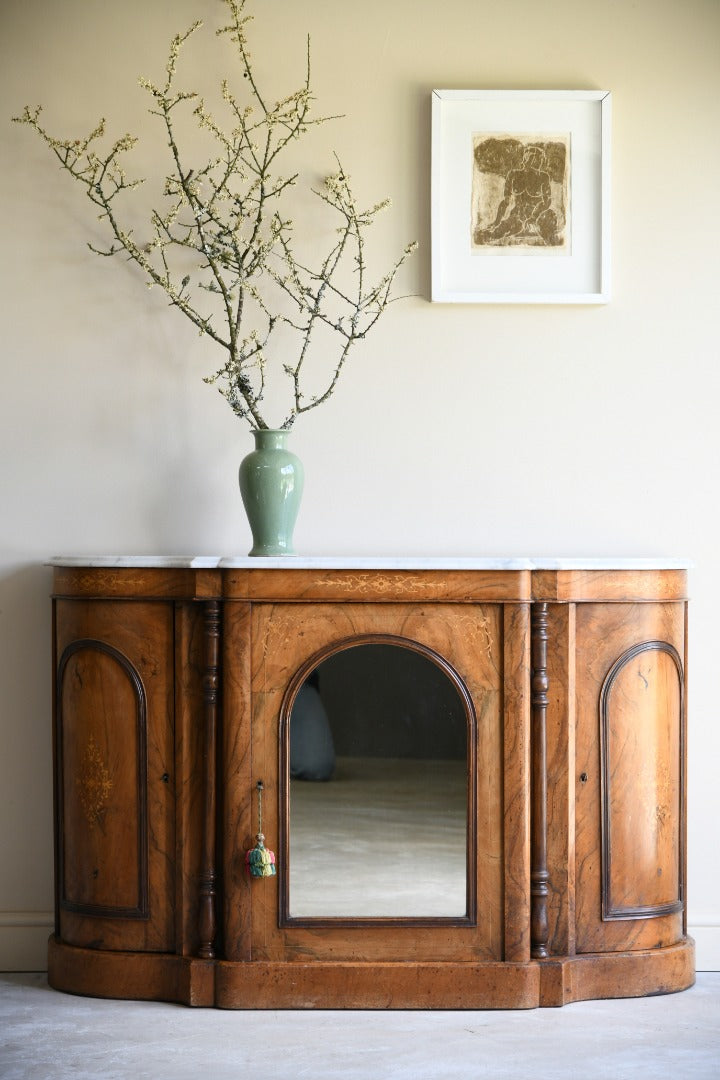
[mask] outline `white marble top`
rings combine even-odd
[[[50,566],[60,567],[111,568],[131,568],[248,569],[385,570],[683,570],[693,567],[688,559],[653,557],[479,557],[429,556],[409,557],[387,556],[284,556],[279,557],[150,555],[114,556],[55,556],[48,561]]]

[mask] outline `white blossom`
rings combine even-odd
[[[390,303],[396,274],[418,244],[408,244],[391,268],[374,281],[369,279],[364,235],[376,216],[392,204],[385,198],[365,210],[359,210],[349,176],[336,158],[336,168],[316,193],[339,222],[328,249],[318,256],[316,242],[311,245],[310,262],[295,252],[293,219],[280,208],[298,176],[278,173],[276,161],[288,145],[330,117],[311,118],[309,46],[305,79],[298,89],[269,105],[256,80],[247,44],[248,0],[223,0],[229,22],[216,33],[228,36],[236,51],[242,96],[233,90],[229,79],[221,80],[218,120],[194,89],[177,85],[183,47],[202,25],[199,21],[171,39],[163,86],[141,76],[139,85],[151,95],[153,122],[159,120],[171,163],[162,188],[163,205],[150,211],[150,237],[136,242],[133,229],[121,224],[125,194],[143,184],[145,178],[130,178],[120,161],[136,147],[137,137],[127,133],[102,150],[106,127],[104,118],[83,138],[62,141],[49,134],[40,123],[41,107],[26,107],[16,121],[34,129],[101,212],[96,216],[111,232],[108,249],[91,249],[104,257],[122,253],[142,270],[149,290],[158,285],[173,306],[224,351],[225,363],[202,381],[217,388],[237,416],[255,427],[269,427],[261,409],[267,380],[276,370],[289,382],[290,400],[283,426],[289,428],[300,415],[331,397],[352,347],[369,332]],[[205,162],[195,161],[196,146],[181,147],[176,120],[185,109],[215,146]],[[305,390],[309,359],[321,326],[337,338],[338,354],[328,362],[327,350],[320,352],[321,372]],[[296,335],[295,353],[288,356],[287,338],[275,336],[280,326]]]

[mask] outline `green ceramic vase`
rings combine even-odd
[[[293,555],[293,533],[303,489],[304,471],[300,459],[287,448],[288,430],[254,429],[255,449],[242,460],[239,472],[240,491],[253,536],[253,544],[249,556]]]

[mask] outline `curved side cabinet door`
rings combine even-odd
[[[682,797],[682,757],[683,671],[681,658],[673,646],[663,641],[648,641],[632,647],[621,656],[609,672],[601,692],[600,713],[603,854],[602,863],[602,915],[604,920],[654,918],[682,911],[680,830]]]
[[[61,939],[69,943],[102,948],[168,948],[172,943],[172,854],[173,850],[172,759],[172,610],[160,605],[59,601],[56,719],[57,887]],[[115,627],[106,626],[109,608],[115,611]]]
[[[608,952],[667,947],[683,939],[685,802],[684,781],[685,760],[684,671],[685,608],[683,603],[578,604],[576,631],[576,754],[575,783],[576,861],[576,952]]]
[[[121,652],[101,640],[77,639],[64,650],[58,665],[58,740],[57,755],[62,827],[59,836],[59,901],[62,909],[86,915],[146,919],[149,913],[147,823],[147,703],[144,687],[138,671]]]

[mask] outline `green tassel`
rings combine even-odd
[[[262,795],[264,787],[262,780],[257,782],[258,807],[258,832],[256,836],[256,846],[246,852],[246,866],[249,874],[254,877],[269,877],[276,875],[275,855],[272,851],[266,848],[264,842],[265,837],[262,832]]]
[[[272,851],[266,848],[264,844],[264,837],[262,833],[258,833],[256,837],[256,846],[246,852],[246,864],[249,874],[254,877],[268,877],[276,874],[275,855]]]

